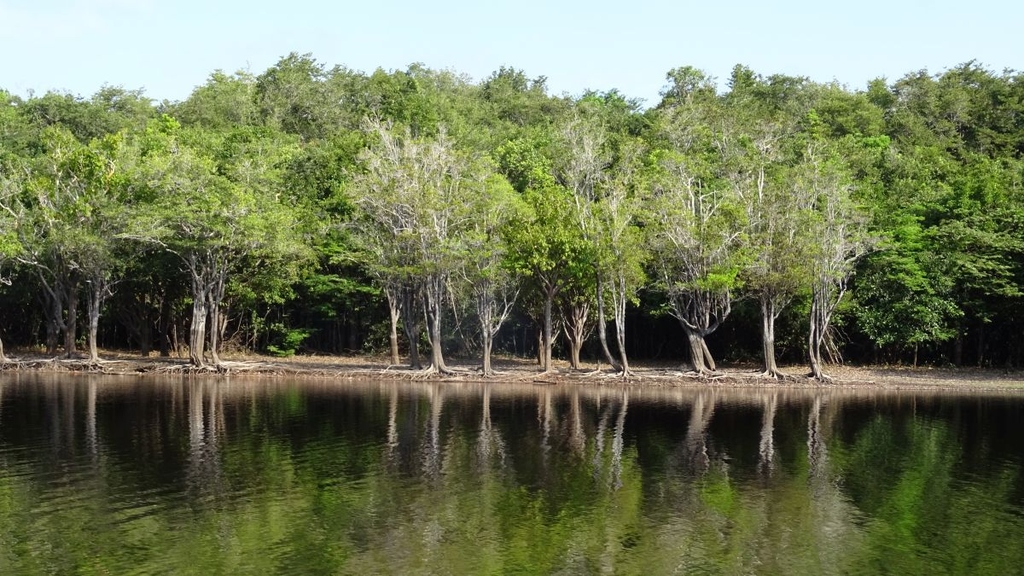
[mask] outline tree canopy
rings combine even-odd
[[[217,368],[224,348],[274,353],[390,353],[394,363],[402,351],[418,366],[420,346],[428,346],[430,370],[446,372],[445,356],[483,359],[483,373],[492,373],[490,351],[536,357],[545,370],[561,354],[576,368],[595,359],[628,376],[631,358],[680,360],[702,375],[717,370],[717,360],[763,362],[766,376],[781,376],[776,362],[805,362],[819,378],[829,360],[1021,366],[1024,360],[1024,244],[1024,74],[994,71],[972,60],[939,73],[915,70],[894,81],[878,79],[859,89],[736,66],[724,85],[692,65],[668,70],[661,100],[645,106],[612,87],[574,96],[549,94],[546,78],[505,66],[478,81],[460,73],[413,64],[405,69],[362,72],[292,53],[261,73],[215,71],[183,101],[154,103],[143,91],[107,86],[88,97],[55,91],[23,98],[0,89],[0,335],[11,345],[73,356],[82,348],[95,363],[101,346],[186,355],[197,368]]]

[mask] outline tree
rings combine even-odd
[[[772,378],[783,377],[777,368],[775,346],[775,323],[782,311],[807,284],[810,272],[807,265],[811,242],[807,234],[812,199],[798,187],[790,185],[791,175],[782,164],[787,135],[784,127],[770,120],[760,118],[739,142],[733,177],[734,185],[741,196],[747,219],[747,263],[741,275],[745,291],[757,300],[761,313],[762,348],[764,367],[763,375]]]
[[[294,267],[305,259],[307,250],[297,224],[301,220],[293,208],[280,201],[279,170],[291,152],[288,146],[269,137],[242,138],[242,145],[218,148],[216,139],[209,133],[182,130],[174,119],[165,117],[145,134],[142,152],[142,197],[137,207],[135,236],[161,245],[180,259],[191,280],[192,312],[189,342],[191,363],[198,368],[207,368],[204,350],[208,334],[213,367],[220,368],[219,341],[223,323],[222,308],[230,279],[245,270],[256,271],[261,269],[281,278],[294,277]]]
[[[626,331],[625,316],[628,302],[635,302],[637,290],[645,283],[644,266],[649,255],[643,241],[643,235],[638,223],[642,208],[640,200],[644,191],[642,156],[644,151],[639,141],[628,141],[621,146],[609,180],[603,188],[603,193],[595,208],[595,224],[599,240],[597,261],[601,276],[606,278],[611,297],[619,364],[623,377],[629,377],[630,372],[625,343]]]
[[[576,219],[575,202],[571,193],[561,186],[554,185],[540,190],[528,189],[523,193],[524,204],[528,207],[509,227],[509,253],[514,266],[528,274],[542,297],[540,358],[542,370],[552,371],[553,321],[553,307],[556,298],[574,278],[590,277],[592,269],[592,255],[591,246],[582,235]]]
[[[0,161],[0,266],[4,265],[9,260],[17,257],[22,249],[18,236],[18,228],[22,215],[23,174],[19,170]],[[3,340],[0,337],[0,364],[9,362],[4,351]],[[0,284],[10,285],[11,280],[0,268]]]
[[[256,91],[256,79],[243,70],[230,75],[218,70],[210,74],[206,83],[195,88],[187,99],[174,107],[174,117],[187,126],[195,125],[209,129],[226,130],[241,126],[256,125],[259,119],[258,112],[255,101]]]
[[[592,264],[588,267],[571,268],[565,276],[565,281],[555,300],[559,311],[561,330],[565,334],[568,345],[570,367],[573,371],[582,369],[581,356],[582,347],[594,330],[593,312],[595,304],[596,280]],[[592,245],[588,242],[586,253],[593,255]],[[588,256],[587,261],[593,262],[593,258]]]
[[[442,345],[442,320],[449,281],[459,265],[462,236],[471,225],[474,217],[471,199],[476,190],[467,184],[472,162],[457,148],[444,129],[434,138],[415,138],[409,129],[398,133],[390,124],[372,119],[367,121],[366,129],[377,140],[362,156],[364,172],[356,176],[353,187],[357,204],[368,219],[370,243],[379,246],[386,242],[394,246],[378,252],[382,258],[399,257],[406,267],[404,289],[416,288],[422,295],[431,353],[430,373],[451,374],[444,360]],[[402,313],[412,315],[411,306],[406,306]]]
[[[99,362],[97,338],[100,318],[104,303],[111,294],[113,286],[120,282],[127,258],[124,253],[125,243],[120,237],[125,225],[131,158],[125,149],[123,135],[107,137],[93,143],[90,170],[90,193],[87,210],[79,211],[77,226],[87,236],[77,255],[77,264],[81,270],[86,290],[88,326],[87,344],[89,351],[88,362]]]
[[[828,379],[823,370],[822,347],[831,344],[830,326],[833,316],[847,289],[857,261],[868,252],[873,243],[867,232],[867,220],[854,203],[852,196],[853,187],[846,169],[838,158],[828,155],[828,150],[812,144],[808,146],[800,174],[795,179],[798,187],[813,200],[814,220],[811,224],[811,234],[817,249],[811,252],[811,304],[808,341],[811,375],[818,380]]]
[[[123,143],[121,136],[108,136],[87,146],[81,143],[68,131],[58,126],[45,129],[43,136],[47,154],[37,159],[28,187],[31,199],[25,226],[21,227],[23,244],[26,248],[20,260],[35,268],[44,291],[48,315],[48,350],[53,354],[58,331],[64,332],[64,355],[70,358],[76,351],[77,322],[80,287],[86,286],[89,362],[98,362],[97,333],[102,306],[117,278],[119,233],[124,221],[121,213],[124,205]]]
[[[309,54],[300,55],[294,52],[282,58],[273,66],[257,77],[253,89],[253,95],[257,110],[267,126],[298,136],[306,142],[327,136],[333,130],[340,126],[344,111],[340,104],[342,100],[336,90],[336,85],[330,81],[335,71],[329,71]]]
[[[646,218],[654,265],[659,275],[659,282],[668,297],[670,312],[681,324],[688,340],[691,366],[699,375],[717,369],[705,340],[729,315],[743,260],[742,247],[746,225],[741,199],[723,176],[723,157],[728,150],[730,134],[722,129],[721,108],[702,80],[686,91],[674,90],[672,104],[661,111],[660,130],[666,147],[653,152],[655,172],[652,178]]]
[[[809,133],[823,134],[825,127],[813,106],[822,104],[837,118],[846,104],[837,98],[821,99],[821,93],[833,96],[835,91],[809,82],[805,78],[776,75],[765,78],[740,65],[734,68],[730,82],[730,92],[724,97],[725,109],[722,144],[726,178],[741,200],[746,214],[745,264],[741,277],[745,293],[756,299],[761,313],[762,354],[764,365],[763,377],[782,378],[776,363],[775,342],[776,320],[798,293],[806,290],[810,271],[807,265],[812,241],[808,236],[809,211],[813,201],[800,187],[793,185],[792,167],[801,151],[800,146]]]
[[[520,279],[509,261],[508,226],[524,209],[521,204],[521,200],[504,177],[495,173],[488,167],[478,178],[482,176],[472,210],[477,214],[464,238],[465,264],[463,272],[472,291],[480,327],[482,346],[482,371],[485,376],[492,376],[491,355],[494,338],[511,313],[520,289]]]
[[[607,133],[596,117],[575,114],[557,128],[556,139],[558,144],[554,166],[556,181],[572,193],[576,222],[583,237],[593,246],[606,241],[597,230],[595,220],[595,208],[603,185],[608,177],[606,171],[611,161],[606,145]],[[604,278],[606,271],[600,268],[598,261],[593,260],[594,287],[597,305],[598,335],[604,357],[616,370],[621,370],[621,365],[613,359],[607,344],[607,333],[604,306]],[[589,299],[580,294],[574,296],[569,317],[575,321],[568,323],[573,327],[571,339],[574,352],[574,369],[578,361],[578,351],[584,337]]]

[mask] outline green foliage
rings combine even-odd
[[[312,335],[312,331],[305,329],[290,329],[282,324],[278,323],[270,326],[271,338],[275,343],[267,345],[267,349],[272,355],[280,357],[288,357],[293,356],[306,339]]]
[[[22,98],[0,89],[0,252],[35,270],[55,270],[72,281],[88,269],[150,293],[140,297],[166,331],[176,321],[157,313],[158,294],[174,294],[164,312],[178,315],[187,303],[180,290],[162,290],[160,284],[185,281],[187,270],[172,271],[152,250],[159,246],[179,255],[209,250],[232,261],[226,296],[233,329],[258,349],[270,344],[265,318],[312,332],[306,343],[315,348],[326,334],[352,349],[383,317],[382,292],[371,280],[500,261],[500,276],[538,283],[547,279],[583,295],[599,273],[640,310],[659,308],[658,298],[703,294],[723,302],[747,295],[783,303],[806,297],[824,236],[852,223],[858,240],[882,249],[857,263],[846,317],[858,351],[879,347],[887,354],[918,346],[934,361],[959,358],[966,342],[978,362],[1023,363],[1024,349],[1008,337],[1024,329],[1024,127],[1024,82],[1020,73],[990,71],[973,60],[937,74],[917,70],[893,82],[875,79],[862,90],[735,66],[724,90],[705,72],[686,65],[669,70],[661,100],[649,107],[611,87],[570,97],[549,95],[545,79],[505,66],[477,82],[458,72],[421,65],[363,73],[292,52],[261,73],[215,71],[183,101],[156,105],[139,90],[105,86],[88,98],[56,91]],[[448,171],[406,187],[400,202],[395,188],[422,168],[410,157],[374,174],[365,161],[383,145],[374,125],[388,126],[399,145],[422,150],[445,140],[453,152]],[[419,205],[418,224],[443,214],[453,226],[438,239],[409,225],[374,239],[370,203],[390,197],[394,205]],[[474,217],[514,203],[507,222],[482,236]],[[822,210],[828,186],[845,198],[830,221]],[[131,276],[151,265],[162,278]],[[831,278],[850,277],[846,265],[826,273]],[[518,198],[508,204],[506,179]],[[463,285],[450,293],[467,299]],[[25,291],[43,287],[32,278]],[[25,299],[11,294],[12,307]]]
[[[501,171],[516,190],[520,193],[525,193],[528,189],[537,190],[553,187],[555,183],[552,173],[552,163],[549,157],[544,152],[548,144],[547,139],[542,135],[538,134],[530,138],[523,137],[508,141],[498,147],[495,153]]]
[[[579,278],[590,276],[592,252],[575,220],[575,205],[571,195],[564,187],[552,186],[544,189],[528,189],[523,195],[523,200],[528,209],[519,213],[509,226],[507,233],[512,266],[521,273],[528,274],[545,283],[559,286],[568,278]]]

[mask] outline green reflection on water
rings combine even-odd
[[[29,380],[0,384],[0,574],[276,574],[1015,574],[1024,570],[1021,465],[1021,398],[927,398],[908,406],[884,396],[865,402],[839,394],[721,393],[714,391],[647,391],[620,389],[385,384],[347,387],[202,381],[115,385],[96,379],[54,382]]]

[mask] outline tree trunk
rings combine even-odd
[[[820,303],[816,292],[813,298],[812,298],[808,342],[809,348],[809,359],[811,374],[812,377],[819,380],[827,379],[822,370],[822,363],[820,351],[821,345],[824,338],[824,328],[821,321],[822,312]]]
[[[411,286],[403,286],[401,289],[403,326],[407,337],[410,343],[409,360],[410,368],[415,369],[421,369],[422,365],[420,360],[418,347],[420,332],[420,324],[415,320],[414,307],[416,297],[415,288]]]
[[[545,291],[544,317],[543,334],[542,370],[546,372],[552,370],[552,339],[553,325],[552,312],[553,302],[556,295],[556,290],[549,288]]]
[[[45,342],[47,355],[52,356],[56,355],[58,344],[58,337],[60,332],[57,321],[52,316],[47,320],[46,327],[46,337]]]
[[[777,368],[775,349],[775,321],[778,315],[774,300],[769,296],[762,296],[760,299],[762,319],[762,338],[764,370],[763,375],[767,377],[776,378],[782,377]]]
[[[74,281],[68,286],[67,293],[67,317],[64,323],[64,357],[71,358],[77,353],[76,338],[77,334],[78,290],[78,282]]]
[[[629,365],[625,345],[625,326],[616,322],[616,338],[620,353],[620,363],[621,373],[623,377],[628,377],[632,375]]]
[[[700,346],[703,353],[703,358],[705,366],[707,367],[709,371],[713,372],[717,370],[716,364],[711,354],[706,342],[705,336],[702,334],[699,339]]]
[[[9,362],[9,361],[5,354],[3,342],[2,338],[0,338],[0,364],[5,364]]]
[[[208,337],[209,335],[209,349],[211,356],[211,360],[214,367],[219,367],[221,363],[219,356],[220,332],[220,310],[219,303],[211,302],[209,306]]]
[[[716,364],[704,339],[716,330],[731,312],[731,296],[727,293],[695,292],[676,294],[671,301],[674,316],[679,321],[687,336],[693,370],[702,376],[716,370]]]
[[[139,326],[138,336],[139,340],[140,356],[145,357],[149,357],[152,350],[152,326],[147,322]]]
[[[451,373],[444,360],[443,355],[441,340],[440,321],[432,318],[431,323],[431,328],[429,333],[431,349],[431,364],[432,370],[438,373],[445,374]]]
[[[705,361],[706,357],[705,351],[706,347],[703,342],[703,338],[698,331],[694,330],[689,327],[684,325],[683,327],[687,337],[690,356],[690,363],[693,370],[700,374],[704,374],[708,372],[709,368]]]
[[[227,270],[221,263],[218,269],[210,270],[213,278],[208,290],[209,335],[211,359],[215,367],[219,367],[221,363],[219,356],[219,348],[223,327],[221,310],[225,295]]]
[[[491,364],[491,350],[493,342],[493,338],[486,332],[483,334],[482,351],[482,370],[484,376],[492,376],[493,372]]]
[[[390,325],[389,339],[390,349],[390,365],[397,366],[400,362],[397,329],[401,314],[401,302],[399,296],[396,294],[394,289],[386,288],[385,293],[388,302]]]
[[[428,325],[428,334],[431,350],[431,371],[442,374],[450,374],[451,370],[446,366],[443,356],[441,328],[443,311],[442,304],[444,296],[445,280],[443,276],[434,276],[429,278],[425,286],[425,314]]]
[[[495,327],[495,299],[492,285],[487,282],[482,282],[475,287],[476,303],[482,338],[482,374],[488,377],[493,375],[493,370],[491,364],[491,354],[494,337],[507,315],[510,306],[506,306]]]
[[[544,369],[545,350],[544,341],[544,331],[543,320],[537,327],[537,360],[538,366],[542,369]]]
[[[627,302],[625,279],[621,277],[618,280],[619,284],[613,291],[613,299],[614,315],[616,331],[616,340],[619,352],[620,368],[623,377],[629,377],[631,374],[629,367],[626,349],[625,333],[625,317]]]
[[[170,332],[173,322],[171,315],[169,303],[166,293],[162,293],[160,297],[159,316],[157,320],[157,324],[160,348],[159,353],[161,357],[169,357],[170,355],[172,341]]]
[[[204,294],[193,298],[193,306],[189,338],[189,357],[193,366],[200,367],[206,367],[204,352],[206,337],[206,324],[208,316],[207,300]]]
[[[589,315],[589,306],[585,303],[577,303],[569,306],[568,311],[563,310],[562,316],[565,329],[565,334],[569,344],[571,369],[576,370],[581,370],[580,353],[583,345],[587,337],[587,322]]]
[[[105,283],[100,279],[96,278],[89,285],[90,290],[87,296],[88,334],[89,362],[94,363],[99,361],[97,340],[98,334],[98,324],[102,305],[106,289]]]
[[[596,291],[598,310],[598,329],[599,337],[602,353],[610,366],[617,371],[622,370],[622,366],[613,357],[608,347],[606,334],[607,330],[606,321],[604,313],[603,286],[600,275],[597,275],[596,287]]]
[[[571,336],[568,330],[566,332],[566,337],[569,342],[570,360],[570,366],[571,370],[581,370],[580,354],[582,346],[582,341],[576,339]]]
[[[56,356],[59,338],[61,331],[67,327],[63,317],[64,307],[64,300],[67,293],[59,277],[55,275],[52,279],[47,276],[45,268],[39,267],[37,271],[37,275],[43,288],[41,295],[43,302],[43,307],[46,320],[46,355]]]

